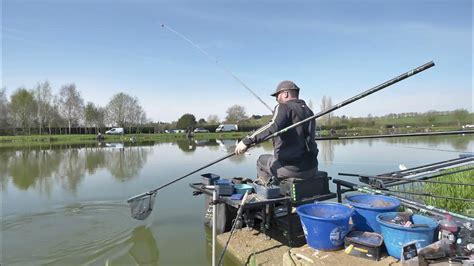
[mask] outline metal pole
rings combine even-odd
[[[320,112],[299,122],[292,125],[270,135],[261,142],[271,139],[307,122],[332,112],[340,108],[356,101],[376,92],[394,84],[411,76],[417,74],[434,66],[435,65],[433,61],[424,64],[416,68],[402,74],[394,78],[379,85],[361,93],[342,102],[333,106],[326,110]]]
[[[215,187],[213,190],[213,205],[212,209],[213,209],[212,228],[212,266],[215,266],[216,264],[216,230],[217,210],[216,206],[217,194]]]

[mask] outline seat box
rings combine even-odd
[[[329,186],[329,179],[327,172],[319,171],[314,177],[302,179],[300,178],[288,178],[280,182],[281,189],[280,193],[285,196],[290,196],[293,202],[296,202],[304,199],[313,197],[315,196],[328,194],[330,193]]]

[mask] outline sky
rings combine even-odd
[[[2,52],[1,81],[9,96],[19,87],[33,88],[38,82],[49,81],[56,94],[64,84],[75,83],[85,102],[90,101],[105,107],[114,94],[121,92],[137,97],[152,121],[174,122],[184,113],[192,113],[199,119],[214,114],[224,120],[227,108],[236,104],[244,106],[248,115],[265,115],[271,112],[227,72],[223,68],[227,69],[272,107],[277,103],[270,95],[281,80],[293,80],[301,89],[299,97],[311,103],[315,112],[319,112],[322,96],[330,96],[335,104],[432,60],[437,66],[336,111],[334,115],[359,116],[377,116],[391,113],[441,111],[463,108],[473,111],[472,44],[473,7],[471,0],[399,0],[395,1],[363,0],[301,1],[263,0],[241,1],[219,0],[208,1],[94,0],[2,0]],[[197,45],[211,56],[206,56],[198,49],[161,25],[165,24]],[[218,65],[210,57],[218,59]]]

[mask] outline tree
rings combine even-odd
[[[100,133],[100,129],[104,127],[105,127],[106,116],[107,112],[106,112],[105,108],[101,107],[97,107],[96,121],[96,128]]]
[[[97,120],[98,110],[94,103],[90,102],[88,102],[84,110],[84,119],[85,125],[87,128],[91,127],[95,125]]]
[[[44,124],[47,123],[47,119],[49,118],[50,110],[53,97],[51,91],[51,86],[47,80],[42,83],[38,83],[34,90],[34,95],[37,106],[36,104],[37,109],[36,116],[38,122],[39,128],[39,134],[42,134]]]
[[[458,123],[458,127],[461,127],[461,123],[467,120],[468,120],[469,116],[469,112],[465,109],[456,109],[458,110],[454,110],[453,113],[454,118]]]
[[[198,124],[203,125],[207,123],[205,119],[203,118],[202,118],[198,120]]]
[[[67,122],[69,131],[69,134],[71,134],[71,128],[72,124],[79,121],[82,115],[83,109],[83,99],[82,99],[79,91],[77,91],[75,84],[63,85],[60,91],[60,111]]]
[[[320,108],[321,108],[321,111],[324,111],[332,107],[332,100],[330,96],[329,97],[323,96]],[[322,124],[329,125],[331,125],[331,121],[332,115],[333,114],[329,113],[321,117]]]
[[[146,114],[137,97],[133,97],[127,94],[120,92],[122,93],[115,94],[109,102],[107,106],[107,120],[112,124],[123,127],[128,127],[130,133],[132,126],[137,126],[146,123]]]
[[[11,97],[11,103],[10,108],[13,117],[16,124],[20,124],[23,129],[28,129],[28,134],[32,133],[31,132],[31,125],[33,121],[35,114],[35,103],[33,93],[29,91],[25,88],[18,88]]]
[[[234,105],[227,109],[226,114],[227,112],[226,121],[232,123],[236,123],[240,121],[248,118],[245,111],[245,107],[237,105]]]
[[[194,115],[188,113],[183,115],[178,119],[176,127],[179,129],[186,129],[195,125],[196,125],[196,120]]]
[[[2,88],[1,90],[0,88],[0,128],[7,128],[9,125],[9,106],[8,100],[6,96],[6,88]]]
[[[107,113],[108,121],[112,124],[117,126],[124,127],[126,126],[126,118],[127,114],[126,112],[129,107],[129,103],[132,101],[132,97],[126,94],[121,92],[122,93],[115,94],[109,102],[107,106]]]
[[[213,125],[221,123],[220,122],[220,120],[218,116],[214,114],[210,114],[212,115],[209,115],[207,119],[208,123],[209,124]]]

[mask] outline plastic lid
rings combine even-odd
[[[446,214],[444,219],[440,221],[439,222],[440,229],[445,230],[452,232],[457,232],[458,230],[458,226],[454,220],[453,220],[451,215],[447,214]]]

